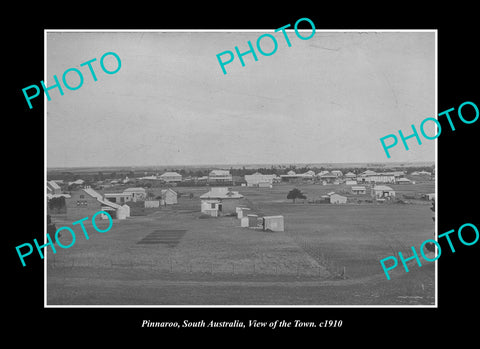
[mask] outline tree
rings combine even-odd
[[[306,199],[306,197],[299,189],[295,188],[294,187],[287,195],[287,199],[292,199],[294,204],[296,199]]]

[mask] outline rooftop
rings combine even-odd
[[[230,174],[231,173],[227,170],[213,170],[208,174],[211,176],[229,176]]]
[[[61,189],[59,185],[54,181],[48,181],[47,183],[54,189]]]
[[[126,191],[126,193],[131,192],[145,192],[145,189],[140,187],[136,187],[132,188],[128,188],[124,190],[124,194]]]
[[[178,174],[180,173],[174,172],[166,172],[161,175],[160,176],[160,177],[164,177],[177,176],[177,177],[182,175]]]

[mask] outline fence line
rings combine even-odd
[[[164,273],[179,273],[192,274],[196,273],[203,274],[218,275],[222,274],[229,275],[284,276],[307,276],[312,277],[325,276],[325,266],[309,266],[296,264],[288,266],[274,263],[251,261],[252,262],[244,261],[240,262],[230,261],[221,262],[217,263],[213,262],[207,262],[199,263],[193,260],[180,261],[172,258],[155,261],[147,260],[136,261],[132,259],[116,260],[102,257],[94,258],[90,258],[79,255],[70,257],[66,256],[61,257],[49,255],[47,268],[50,270],[69,268],[101,268],[108,269],[112,268],[135,269],[142,269],[148,271],[156,271]]]

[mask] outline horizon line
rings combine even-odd
[[[99,168],[136,168],[159,167],[163,168],[166,167],[220,167],[243,166],[284,166],[288,165],[292,166],[304,165],[302,166],[325,165],[334,165],[349,164],[354,165],[359,164],[382,165],[411,164],[424,163],[430,163],[435,166],[435,160],[431,160],[425,161],[420,160],[416,161],[405,161],[383,162],[372,161],[358,162],[310,162],[294,163],[290,162],[282,163],[214,163],[206,164],[208,163],[198,164],[166,164],[162,165],[158,164],[142,165],[104,165],[70,166],[58,166],[46,167],[47,170],[62,169]]]

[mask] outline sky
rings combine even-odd
[[[402,130],[405,135],[410,135],[412,123],[418,129],[423,118],[436,116],[435,85],[435,32],[334,32],[317,30],[310,40],[300,40],[293,31],[286,31],[292,45],[288,47],[282,33],[266,29],[246,32],[173,32],[47,32],[46,86],[54,85],[53,74],[61,81],[64,70],[77,67],[83,74],[84,84],[77,90],[64,89],[63,97],[56,89],[50,91],[51,101],[46,102],[47,130],[46,135],[47,167],[144,166],[219,164],[264,164],[289,163],[435,161],[435,141],[422,139],[422,146],[413,139],[407,140],[411,150],[406,151],[401,142],[390,150],[391,159],[387,158],[379,139]],[[228,74],[224,75],[215,55],[238,46],[241,53],[248,50],[248,39],[253,43],[258,61],[250,54],[244,56],[245,66],[241,65],[238,57],[225,67]],[[261,56],[256,47],[257,38],[265,32],[274,35],[278,44],[278,50],[271,56]],[[100,57],[107,52],[114,52],[121,58],[121,69],[115,74],[105,74],[100,67]],[[114,70],[117,64],[113,56],[107,56],[104,62],[107,69]],[[92,65],[98,80],[94,82],[88,67],[79,65],[94,58]],[[271,52],[273,43],[267,37],[261,41],[263,51]],[[79,81],[75,73],[69,73],[66,80],[74,87]],[[425,124],[425,133],[435,135],[433,122]],[[312,31],[306,30],[302,35],[306,37]]]

